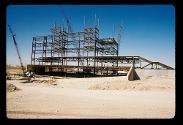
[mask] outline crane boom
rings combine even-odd
[[[68,33],[71,33],[71,38],[73,41],[76,41],[75,37],[72,33],[73,33],[73,31],[70,19],[72,19],[67,16],[66,15],[62,7],[60,6],[58,6],[62,15],[66,21],[67,26],[68,30]],[[77,51],[78,56],[80,57],[81,55],[79,51],[79,48]],[[74,46],[77,48],[78,47],[78,43],[75,42]]]
[[[123,28],[121,24],[119,31],[117,35],[117,42],[120,43],[122,32]]]
[[[25,73],[25,72],[22,61],[18,47],[17,43],[15,39],[15,35],[12,30],[9,24],[8,26],[12,36],[15,47],[18,55],[19,60],[21,67],[21,68],[23,72],[24,75]]]

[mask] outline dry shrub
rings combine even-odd
[[[21,89],[19,89],[19,88],[12,84],[8,84],[7,87],[7,91],[9,92],[13,92]]]

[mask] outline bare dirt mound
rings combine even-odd
[[[121,80],[117,80],[112,82],[106,81],[102,83],[92,84],[94,85],[89,86],[88,90],[160,90],[175,89],[175,83],[174,85],[175,80],[173,79],[164,78],[160,78],[148,77],[147,79],[143,80],[129,81]]]
[[[54,79],[39,79],[37,80],[33,80],[34,85],[35,84],[44,85],[49,85],[47,86],[52,85],[57,85],[56,80]]]
[[[22,89],[20,89],[14,85],[9,83],[8,85],[7,83],[7,90],[8,92],[12,92],[20,90]]]
[[[107,82],[95,84],[89,87],[88,89],[91,90],[135,90],[139,89],[137,90],[141,89],[146,90],[150,90],[147,88],[142,88],[142,83],[130,83],[127,81],[122,81],[120,82]]]

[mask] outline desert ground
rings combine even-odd
[[[42,119],[46,118],[57,119],[86,119],[99,118],[106,119],[110,118],[131,119],[131,118],[140,119],[168,118],[173,118],[175,115],[175,70],[167,71],[152,71],[136,70],[142,80],[130,81],[127,80],[126,76],[107,77],[85,78],[54,77],[50,76],[41,76],[34,78],[32,83],[26,83],[26,80],[14,79],[16,80],[7,80],[7,92],[6,96],[7,102],[7,117],[11,119],[33,119],[37,118]]]

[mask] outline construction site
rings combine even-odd
[[[88,25],[87,20],[84,15],[82,30],[78,31],[74,31],[71,22],[71,18],[64,17],[64,21],[60,24],[55,23],[49,30],[50,35],[40,36],[32,36],[30,57],[31,61],[28,65],[25,66],[22,59],[14,33],[9,25],[8,25],[16,50],[20,64],[21,65],[16,67],[9,65],[6,66],[7,79],[7,98],[7,118],[22,118],[26,119],[37,118],[75,118],[73,119],[82,118],[132,118],[173,118],[175,115],[175,69],[172,67],[157,61],[152,61],[140,55],[134,55],[120,56],[120,46],[122,46],[124,25],[121,25],[117,28],[118,30],[114,37],[107,37],[103,38],[100,32],[100,22],[95,14],[92,25]]]
[[[68,18],[67,22],[67,26],[59,27],[55,25],[50,29],[51,35],[45,36],[37,36],[33,37],[32,42],[31,65],[27,65],[27,70],[32,71],[37,74],[63,75],[68,74],[72,75],[85,74],[91,74],[89,75],[94,76],[101,75],[99,76],[114,75],[126,75],[129,70],[131,66],[142,69],[144,68],[153,69],[174,69],[171,67],[166,65],[159,62],[154,62],[146,59],[140,56],[119,56],[119,47],[122,34],[123,27],[120,25],[119,31],[116,38],[100,38],[99,30],[99,18],[97,23],[96,16],[95,18],[93,27],[87,27],[86,22],[84,17],[84,27],[82,31],[77,32],[73,32]]]

